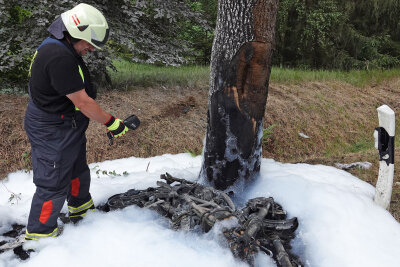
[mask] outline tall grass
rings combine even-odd
[[[115,61],[114,64],[118,71],[110,71],[111,78],[115,86],[121,86],[125,87],[134,86],[176,86],[203,87],[208,87],[210,70],[209,66],[186,66],[174,67],[170,66],[166,67],[135,63],[124,61]],[[373,70],[369,71],[363,70],[353,70],[348,72],[342,71],[312,70],[288,69],[273,67],[271,73],[271,82],[280,83],[292,83],[311,82],[316,81],[321,82],[338,81],[345,82],[357,87],[361,87],[376,83],[380,83],[384,80],[396,77],[400,77],[400,68],[387,70]]]
[[[133,63],[125,61],[115,61],[114,64],[118,71],[117,72],[111,71],[109,72],[114,85],[119,86],[139,86],[143,87],[154,86],[178,86],[201,87],[207,87],[208,85],[210,71],[209,67],[201,66],[183,66],[177,67],[167,66],[157,66],[145,64]]]
[[[400,77],[400,68],[393,69],[387,70],[373,70],[369,71],[363,70],[352,70],[348,72],[342,71],[314,70],[283,69],[281,68],[272,68],[271,75],[271,81],[279,83],[292,83],[307,82],[318,81],[320,82],[337,81],[345,82],[357,87],[363,87],[375,83],[379,83],[386,79],[390,79],[396,77]]]

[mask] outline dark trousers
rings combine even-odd
[[[86,159],[86,141],[85,132],[88,126],[89,119],[80,112],[75,112],[75,116],[65,116],[61,114],[52,114],[42,111],[30,101],[28,105],[25,117],[25,129],[31,144],[31,148],[33,171],[33,181],[37,187],[33,197],[28,221],[26,237],[32,239],[38,239],[42,237],[53,236],[57,234],[57,219],[66,199],[67,199],[69,212],[70,217],[82,217],[90,209],[94,209],[92,198],[89,192],[90,184],[90,173]]]

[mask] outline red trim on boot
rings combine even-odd
[[[77,178],[76,178],[72,180],[71,181],[71,195],[75,197],[77,197],[79,193],[80,185],[80,181],[78,176]]]
[[[51,214],[53,209],[53,205],[52,200],[48,200],[50,201],[45,201],[42,206],[41,215],[40,213],[39,221],[43,224],[45,224],[48,220]]]

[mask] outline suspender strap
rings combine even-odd
[[[34,55],[31,61],[28,77],[32,76],[31,75],[31,70],[34,60],[37,55],[37,54],[41,47],[48,44],[57,44],[65,48],[70,54],[74,56],[73,54],[66,45],[62,42],[60,40],[49,37],[47,37],[39,46],[36,50]],[[78,70],[82,79],[82,80],[84,84],[84,77],[83,72],[80,65],[78,63]]]

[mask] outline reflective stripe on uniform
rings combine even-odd
[[[84,75],[82,70],[80,66],[81,65],[78,65],[78,69],[83,82],[84,84]],[[75,110],[78,111],[79,111],[79,108],[75,106]]]
[[[79,213],[80,212],[88,209],[92,206],[94,205],[92,199],[89,200],[89,201],[80,206],[75,208],[76,207],[68,206],[68,210],[71,214],[75,213]]]
[[[79,64],[78,66],[79,72],[81,76],[83,82],[84,84],[84,77],[83,72]]]
[[[58,228],[55,228],[54,231],[48,234],[31,233],[28,232],[28,230],[26,230],[25,238],[28,239],[33,240],[37,240],[41,238],[54,237],[56,237],[58,234]]]
[[[31,75],[31,70],[35,57],[37,56],[38,50],[36,50],[35,53],[32,58],[31,61],[29,69],[28,77],[32,76]]]
[[[86,212],[80,214],[74,215],[69,215],[69,218],[71,218],[84,217],[87,213],[88,211],[92,211],[96,210],[93,208],[89,208],[91,209],[86,210]]]

